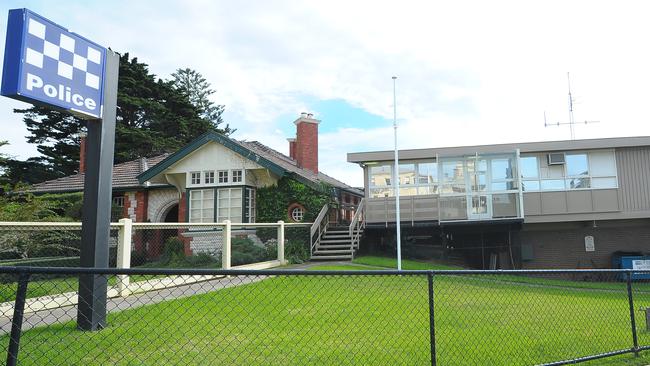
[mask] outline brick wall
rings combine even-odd
[[[311,120],[299,119],[296,124],[297,126],[297,134],[295,148],[296,161],[299,166],[312,171],[317,174],[318,172],[318,120]]]
[[[561,268],[565,269],[586,268],[611,268],[611,258],[613,253],[617,251],[626,251],[650,253],[650,220],[641,220],[597,222],[595,229],[591,221],[572,228],[548,224],[526,225],[519,235],[519,244],[532,246],[533,260],[523,262],[523,268]],[[595,250],[588,253],[585,248],[585,236],[594,236]]]

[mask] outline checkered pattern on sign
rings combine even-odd
[[[43,68],[44,58],[46,57],[56,61],[58,65],[57,74],[62,77],[73,80],[75,69],[82,71],[85,78],[84,82],[86,86],[99,90],[100,86],[100,76],[89,71],[89,63],[93,63],[97,65],[101,65],[101,51],[90,46],[84,47],[81,52],[75,52],[75,39],[64,34],[60,34],[59,38],[54,43],[46,39],[46,25],[33,19],[29,19],[28,28],[28,33],[43,41],[42,42],[42,52],[29,47],[26,48],[25,61],[30,64],[39,68]]]

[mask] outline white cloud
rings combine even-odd
[[[392,75],[398,75],[399,141],[402,148],[569,138],[567,127],[543,128],[544,110],[551,121],[567,121],[566,72],[571,70],[577,120],[600,120],[600,124],[576,127],[578,138],[630,135],[650,135],[650,126],[644,102],[649,99],[650,55],[645,44],[650,25],[645,18],[650,6],[641,1],[620,1],[615,4],[599,1],[492,2],[478,1],[428,2],[411,1],[243,2],[220,1],[126,1],[94,4],[87,14],[104,13],[100,19],[70,10],[77,5],[38,3],[32,9],[116,50],[129,51],[148,64],[155,73],[166,76],[178,67],[191,67],[201,71],[217,90],[215,100],[226,105],[226,119],[237,129],[236,138],[256,139],[284,152],[288,147],[282,131],[293,131],[292,123],[278,118],[297,113],[309,107],[304,96],[317,99],[340,99],[386,119],[392,119]],[[345,162],[346,152],[392,148],[392,130],[389,122],[363,130],[326,120],[322,123],[338,126],[337,131],[321,134],[321,169],[353,185],[363,185],[359,168]],[[25,148],[11,139],[17,155]],[[2,110],[9,109],[9,101],[0,102]]]

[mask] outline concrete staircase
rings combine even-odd
[[[352,239],[349,234],[349,227],[345,226],[329,226],[320,241],[316,246],[310,259],[314,261],[337,260],[351,260],[353,256],[353,251],[358,249],[358,244],[355,245],[355,248],[351,248]]]

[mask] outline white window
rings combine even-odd
[[[238,183],[242,182],[243,174],[242,170],[233,170],[232,173],[232,182],[234,183]]]
[[[193,185],[197,185],[201,184],[201,172],[190,172],[190,184]]]
[[[224,171],[218,171],[218,183],[228,183],[229,181],[229,172],[226,170],[222,170]]]
[[[215,180],[215,172],[213,171],[205,171],[204,174],[204,183],[207,184],[214,184]]]
[[[247,198],[246,203],[246,207],[248,218],[248,222],[251,223],[255,223],[256,221],[256,193],[255,189],[250,188],[246,188]]]
[[[223,188],[217,190],[218,195],[217,198],[217,221],[222,222],[229,219],[231,222],[240,223],[242,222],[242,202],[243,200],[241,188]]]
[[[521,164],[523,187],[526,191],[544,190],[553,191],[564,190],[618,188],[615,153],[612,149],[586,152],[571,152],[565,154],[565,164],[548,166],[544,164],[539,168],[540,174],[534,176],[538,161],[536,156],[521,157]]]
[[[119,196],[117,197],[113,197],[112,200],[112,204],[117,207],[124,207],[124,201],[125,203],[124,196]]]
[[[190,198],[189,201],[189,222],[214,222],[214,189],[206,189],[204,190],[190,190],[189,193]]]
[[[292,209],[290,213],[292,220],[296,222],[300,222],[303,220],[304,216],[304,208],[301,206],[297,206],[293,208]]]

